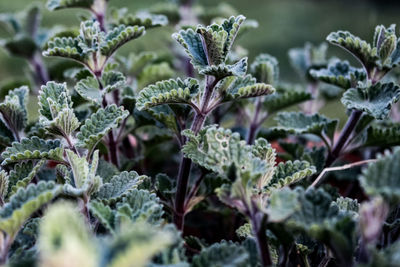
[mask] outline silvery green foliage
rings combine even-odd
[[[314,78],[323,81],[323,82],[337,86],[346,90],[354,86],[357,82],[365,80],[366,75],[363,69],[359,69],[351,66],[348,61],[341,61],[336,59],[331,61],[326,68],[315,70],[316,69],[310,70],[310,75]]]
[[[52,56],[68,58],[79,62],[86,66],[92,73],[96,75],[102,72],[108,60],[117,49],[129,41],[137,38],[144,34],[144,27],[119,25],[108,32],[101,31],[99,23],[91,21],[85,21],[81,23],[80,34],[76,37],[56,37],[50,40],[47,45],[48,49],[42,53],[46,56],[52,57]]]
[[[349,109],[353,109],[360,110],[365,112],[369,115],[379,120],[385,119],[388,115],[393,105],[398,101],[400,94],[400,90],[399,86],[393,83],[376,83],[375,85],[371,85],[366,87],[362,86],[358,86],[357,88],[352,88],[346,91],[343,95],[342,99],[342,103]]]
[[[387,201],[394,204],[399,203],[400,199],[400,192],[398,182],[397,167],[399,163],[400,154],[400,150],[396,149],[391,155],[389,152],[379,156],[377,162],[371,163],[368,167],[364,169],[362,174],[359,178],[361,185],[367,194],[373,196],[381,196]]]
[[[332,32],[326,39],[331,43],[339,46],[351,53],[356,59],[358,59],[363,66],[369,78],[378,81],[390,70],[399,64],[400,60],[399,42],[395,32],[395,26],[393,23],[389,28],[382,25],[376,26],[373,42],[372,44],[365,41],[347,31]]]
[[[22,85],[22,87],[11,90],[0,105],[0,112],[2,116],[3,121],[10,131],[18,138],[20,132],[26,127],[27,123],[27,103],[28,99],[29,91],[28,87]]]

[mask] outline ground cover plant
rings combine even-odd
[[[81,9],[79,26],[45,29],[40,26],[41,5],[33,5],[17,14],[1,14],[0,21],[11,33],[1,44],[11,55],[24,58],[31,68],[28,84],[15,81],[1,88],[0,119],[1,168],[0,173],[0,263],[9,266],[248,266],[397,266],[400,255],[400,148],[400,112],[396,103],[400,96],[397,67],[400,63],[400,42],[394,25],[376,27],[373,40],[368,42],[347,31],[327,33],[326,42],[317,45],[309,44],[288,51],[290,61],[301,82],[294,84],[280,80],[278,60],[265,52],[249,61],[246,50],[234,42],[259,25],[226,5],[203,9],[191,0],[161,4],[135,14],[112,7],[112,0],[49,0],[46,7],[56,13],[69,8]],[[167,54],[145,52],[120,56],[118,49],[156,27],[175,28]],[[349,114],[344,122],[319,113],[320,107],[331,101],[337,101]],[[357,67],[336,57],[327,58],[328,45],[340,46],[358,61]],[[272,118],[276,123],[265,123]]]

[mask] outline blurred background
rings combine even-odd
[[[289,48],[303,46],[306,41],[317,44],[325,40],[326,36],[332,31],[341,30],[348,30],[366,40],[371,40],[375,25],[380,24],[389,25],[393,23],[400,24],[400,1],[394,0],[390,1],[378,0],[373,1],[363,0],[231,0],[226,1],[240,13],[244,14],[248,18],[259,21],[259,27],[246,33],[238,42],[249,51],[250,60],[259,53],[264,52],[269,53],[277,57],[280,63],[281,75],[284,79],[293,80],[295,76],[289,65],[287,54]],[[164,29],[155,29],[148,32],[145,37],[131,43],[122,49],[122,53],[130,51],[159,51],[167,48],[171,40],[170,34],[176,30],[171,28],[169,32]],[[84,12],[80,10],[62,10],[54,12],[50,12],[44,9],[42,22],[44,26],[49,28],[59,25],[79,26],[78,16]],[[4,50],[0,50],[0,84],[13,76],[23,76],[26,65],[25,61],[10,57]],[[145,9],[155,4],[162,2],[164,0],[112,0],[109,5],[119,7],[126,6],[132,13],[141,9]],[[0,0],[0,13],[13,12],[23,9],[33,2],[29,0],[16,0],[10,1]],[[336,47],[329,46],[329,54],[352,60],[349,56]],[[199,3],[205,7],[214,6],[224,1],[210,0],[200,0]],[[7,37],[7,32],[0,26],[0,38]],[[37,1],[44,5],[46,1]]]

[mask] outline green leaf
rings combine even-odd
[[[24,86],[11,90],[5,98],[5,99],[0,105],[0,112],[5,123],[9,128],[10,130],[19,132],[25,128],[27,123],[27,104],[28,100],[29,90],[27,86]]]
[[[135,188],[132,188],[118,198],[115,198],[116,202],[111,201],[107,203],[101,200],[93,200],[89,206],[91,212],[106,228],[112,232],[117,232],[124,223],[145,222],[154,225],[161,225],[163,213],[163,207],[156,195],[146,190],[139,190]]]
[[[273,176],[269,183],[266,187],[266,190],[270,192],[277,189],[290,185],[299,181],[315,173],[316,171],[315,167],[310,165],[310,163],[306,161],[301,161],[297,160],[292,162],[293,161],[280,162],[275,168]]]
[[[332,140],[338,121],[336,120],[332,120],[322,115],[317,114],[309,115],[299,112],[281,112],[276,116],[276,120],[278,123],[278,127],[273,128],[276,130],[282,130],[289,133],[296,134],[314,134],[321,137],[324,132]]]
[[[87,57],[83,50],[79,45],[79,41],[77,38],[67,37],[57,37],[52,39],[47,42],[47,49],[43,53],[44,56],[51,57],[59,57],[72,59],[79,62],[84,62],[87,58]]]
[[[269,204],[267,208],[266,207],[266,212],[268,216],[268,222],[280,222],[285,220],[297,210],[301,207],[298,200],[297,192],[289,189],[290,188],[284,188],[280,190],[274,190],[271,194],[269,200]]]
[[[213,266],[228,267],[232,266],[241,267],[248,267],[250,263],[249,262],[249,255],[247,251],[242,247],[234,243],[230,242],[223,241],[220,243],[216,243],[207,248],[203,249],[199,254],[194,256],[193,259],[192,266],[197,267],[204,267]]]
[[[27,164],[32,166],[32,168],[29,173],[29,174],[24,177],[23,177],[14,183],[12,184],[10,194],[9,192],[9,196],[11,196],[17,192],[19,188],[26,188],[33,179],[38,173],[41,167],[44,165],[45,161],[46,160],[41,160],[34,166],[31,165],[33,164]],[[18,170],[20,167],[16,169]],[[25,163],[20,163],[23,164]]]
[[[223,100],[224,101],[230,101],[239,99],[255,97],[273,94],[275,92],[275,88],[268,84],[260,83],[256,83],[256,84],[244,86],[239,88],[235,87],[229,87],[229,89],[234,89],[225,92],[226,94]]]
[[[332,205],[332,200],[330,196],[321,189],[309,189],[305,191],[301,188],[297,188],[298,198],[300,205],[300,209],[295,212],[286,222],[288,229],[291,229],[296,232],[305,233],[316,240],[325,244],[331,249],[338,261],[344,264],[347,262],[351,262],[353,258],[353,252],[356,246],[355,236],[356,224],[351,213],[341,213],[337,205]]]
[[[202,68],[199,72],[200,74],[205,75],[209,75],[214,76],[219,80],[225,77],[232,76],[242,76],[246,74],[247,70],[248,63],[247,62],[248,58],[246,57],[238,61],[232,65],[223,64],[217,65],[213,65]]]
[[[40,261],[43,266],[50,266],[59,264],[60,261],[65,262],[70,262],[72,258],[74,262],[78,266],[83,266],[92,267],[99,266],[99,253],[86,225],[83,217],[73,205],[65,202],[61,202],[53,205],[48,209],[40,225],[40,232],[38,240],[38,246],[40,250]]]
[[[92,150],[97,144],[108,132],[117,127],[119,123],[129,115],[129,112],[124,110],[122,107],[118,107],[114,104],[106,107],[105,109],[101,108],[88,119],[85,122],[81,127],[80,131],[77,135],[78,140],[77,145]]]
[[[212,75],[221,77],[221,73],[243,73],[243,70],[237,70],[239,69],[243,69],[243,63],[240,63],[240,65],[229,67],[224,66],[225,61],[241,25],[245,19],[245,17],[240,15],[225,20],[220,24],[215,23],[206,27],[198,26],[195,32],[192,29],[182,30],[177,33],[173,34],[173,38],[177,40],[185,49],[186,52],[190,58],[193,65],[202,74]]]
[[[110,182],[104,184],[100,187],[98,192],[96,198],[100,200],[106,204],[113,204],[119,201],[131,191],[139,187],[144,180],[149,179],[147,176],[143,175],[139,176],[136,171],[127,172],[125,171],[117,175],[114,175]]]
[[[381,196],[389,202],[395,204],[400,202],[400,185],[397,173],[397,169],[400,163],[400,150],[397,149],[391,154],[388,152],[382,155],[378,155],[377,162],[370,163],[367,168],[363,169],[362,174],[359,178],[360,183],[366,194],[370,196]]]
[[[196,137],[190,130],[185,130],[183,133],[188,139],[182,150],[185,156],[189,158],[195,163],[207,169],[226,177],[234,176],[243,179],[245,184],[250,180],[253,180],[261,177],[266,170],[266,165],[262,160],[253,154],[253,148],[240,139],[240,135],[237,133],[232,133],[231,130],[226,130],[222,128],[217,128],[214,126],[204,128]]]
[[[107,33],[104,39],[100,44],[100,48],[101,52],[104,56],[110,57],[117,49],[129,41],[137,38],[143,35],[145,31],[144,27],[119,25]]]
[[[379,58],[376,49],[373,49],[373,47],[365,41],[347,31],[339,31],[330,33],[326,39],[331,43],[335,45],[339,46],[348,51],[356,57],[366,68],[371,62],[376,62]]]
[[[133,262],[137,267],[144,267],[149,266],[151,259],[164,249],[173,244],[174,238],[169,231],[158,229],[142,223],[137,223],[135,224],[131,224],[112,239],[106,242],[106,253],[102,254],[103,258],[101,262],[110,267],[131,267]]]
[[[277,87],[275,93],[267,96],[262,100],[264,110],[271,114],[286,108],[303,102],[311,99],[312,97],[310,93],[302,89],[295,88]]]
[[[0,213],[0,229],[8,234],[11,238],[15,237],[16,233],[20,230],[20,228],[27,219],[37,210],[43,205],[50,201],[60,193],[60,187],[55,185],[53,182],[44,182],[42,181],[35,185],[33,184],[29,185],[26,189],[24,188],[19,189],[16,194],[13,195],[8,203],[1,208]]]
[[[191,104],[191,100],[195,98],[199,93],[199,85],[197,80],[190,78],[183,80],[179,79],[172,79],[164,81],[158,82],[145,88],[141,90],[137,99],[137,103],[136,107],[140,110],[147,109],[154,106],[165,104],[176,104],[178,103]]]
[[[96,0],[48,0],[47,4],[47,8],[50,10],[55,10],[67,8],[85,8],[90,9]]]
[[[394,266],[398,265],[400,246],[400,241],[395,241],[395,242],[384,248],[380,250],[379,251],[375,249],[369,252],[371,257],[370,261],[368,265],[360,265],[363,266],[371,266],[369,267],[378,266],[383,266],[387,267]]]
[[[263,83],[276,85],[279,79],[279,69],[278,62],[276,58],[268,54],[261,54],[256,57],[254,61],[251,65],[250,67],[250,71],[255,78],[256,78],[258,82]]]
[[[72,108],[73,105],[66,83],[61,84],[53,82],[48,82],[47,84],[42,86],[39,95],[39,107],[40,105],[39,114],[39,121],[50,133],[66,137],[68,137],[78,128],[80,124]]]
[[[138,76],[138,88],[142,88],[151,84],[174,77],[175,76],[175,72],[174,71],[167,62],[161,62],[163,63],[152,64],[145,66]]]
[[[63,161],[63,149],[60,140],[44,140],[37,137],[32,137],[30,138],[24,138],[19,142],[13,142],[11,147],[9,147],[0,155],[4,160],[2,163],[3,165],[24,160],[35,159],[45,159],[59,161]]]
[[[86,100],[90,102],[96,103],[96,104],[101,106],[104,95],[113,91],[117,89],[122,89],[126,84],[126,79],[122,73],[113,71],[103,72],[101,79],[100,77],[101,87],[100,88],[99,82],[93,76],[89,76],[81,80],[75,85],[75,89],[81,97],[82,96]]]
[[[368,128],[366,132],[362,138],[362,145],[367,147],[368,146],[372,146],[389,147],[396,146],[400,145],[400,125],[396,124],[391,125],[384,127],[386,126],[375,124],[377,125],[372,125]]]
[[[366,112],[368,115],[372,116],[377,119],[381,120],[387,117],[390,111],[393,104],[397,102],[400,96],[400,87],[392,83],[377,83],[377,84],[370,86],[366,88],[360,87],[350,89],[345,92],[341,100],[344,105],[349,109],[354,109]]]
[[[305,43],[304,47],[298,48],[294,48],[289,50],[289,56],[290,62],[292,66],[298,73],[301,78],[305,79],[309,78],[309,70],[313,68],[319,68],[327,64],[326,56],[327,52],[327,43],[321,43],[320,45],[316,46],[310,43]]]
[[[114,26],[120,25],[122,24],[128,26],[142,26],[146,28],[146,29],[164,26],[168,24],[168,18],[164,15],[153,14],[146,12],[140,12],[134,15],[133,14],[129,14],[126,8],[116,9],[111,11],[111,24]]]
[[[327,68],[324,68],[316,70],[311,70],[310,73],[311,76],[316,79],[324,82],[330,84],[340,87],[344,89],[348,89],[354,86],[358,82],[363,80],[366,78],[366,74],[363,69],[355,68],[350,65],[348,61],[334,60],[328,64]]]

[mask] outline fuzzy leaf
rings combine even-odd
[[[295,88],[293,90],[292,88],[278,87],[275,93],[267,96],[262,101],[264,109],[270,114],[274,113],[286,108],[303,102],[311,99],[312,97],[310,93],[304,90]]]
[[[59,161],[63,161],[63,149],[60,140],[44,140],[37,137],[30,138],[25,138],[20,141],[22,142],[13,142],[12,146],[7,148],[1,155],[4,160],[2,163],[3,165],[24,160],[35,159],[45,159]]]
[[[279,222],[283,221],[300,208],[298,200],[297,192],[289,189],[290,188],[284,188],[281,190],[274,190],[271,194],[269,200],[269,204],[265,211],[268,215],[268,222]]]
[[[311,70],[310,73],[311,76],[316,79],[324,82],[330,84],[340,87],[344,89],[348,89],[355,85],[359,81],[365,80],[366,76],[365,71],[362,69],[355,68],[351,66],[348,61],[334,60],[328,64],[327,68],[316,70]]]
[[[28,175],[27,175],[21,179],[20,179],[15,183],[12,184],[10,194],[9,192],[9,196],[11,196],[17,192],[19,188],[26,188],[33,179],[37,174],[42,166],[44,165],[45,161],[46,160],[41,160],[34,166],[33,166]],[[25,163],[20,163],[23,164]],[[31,165],[33,164],[28,164]]]
[[[83,51],[83,50],[79,45],[79,41],[77,38],[67,37],[57,37],[50,40],[47,44],[47,49],[43,53],[44,56],[51,57],[60,57],[67,58],[75,60],[79,62],[84,62],[87,57]]]
[[[337,205],[332,205],[332,199],[327,193],[320,189],[319,190],[311,189],[305,191],[301,188],[297,188],[298,200],[300,204],[300,209],[295,212],[286,222],[288,228],[293,230],[296,232],[305,233],[328,246],[333,252],[339,261],[343,263],[351,261],[353,256],[353,251],[356,245],[355,238],[355,234],[356,224],[351,214],[345,213],[340,213]]]
[[[251,65],[250,67],[250,71],[252,74],[257,80],[257,82],[276,85],[275,84],[278,82],[279,78],[279,71],[278,62],[276,58],[268,54],[261,54],[256,57],[254,61]]]
[[[248,58],[246,57],[245,57],[235,63],[236,64],[230,65],[223,64],[217,65],[213,65],[205,67],[199,71],[200,74],[205,75],[209,75],[214,76],[218,79],[221,79],[225,77],[232,76],[242,76],[246,74],[247,70],[248,63],[247,62]]]
[[[67,8],[85,8],[89,9],[93,5],[96,0],[49,0],[47,3],[47,8],[50,10],[55,10]]]
[[[232,266],[239,267],[248,267],[250,263],[249,255],[247,251],[242,247],[234,243],[230,242],[223,241],[220,243],[216,243],[207,248],[203,249],[200,253],[193,258],[192,266],[197,267],[206,267],[211,266],[228,267]]]
[[[27,105],[29,90],[27,86],[23,86],[13,90],[9,92],[5,99],[0,105],[0,111],[3,120],[10,130],[16,131],[20,131],[24,129],[27,123]]]
[[[113,10],[111,13],[111,22],[113,26],[121,25],[122,24],[128,26],[142,26],[146,28],[146,29],[164,26],[168,24],[168,19],[165,15],[152,14],[145,12],[140,12],[134,15],[126,12],[129,11],[125,8],[117,10]]]
[[[324,131],[330,139],[332,139],[338,122],[337,120],[332,120],[322,115],[316,114],[312,115],[308,115],[300,112],[280,112],[276,117],[279,126],[274,128],[277,130],[282,130],[294,134],[305,134],[309,133],[321,136]]]
[[[77,145],[92,150],[103,137],[111,130],[117,127],[120,122],[129,115],[129,112],[124,110],[123,108],[118,108],[115,104],[108,106],[104,109],[101,108],[88,119],[85,122],[82,126],[79,133],[77,135],[78,141]]]
[[[190,104],[192,99],[199,94],[199,85],[197,80],[190,78],[183,80],[179,79],[172,79],[164,81],[158,82],[143,89],[139,94],[136,107],[140,110],[147,109],[154,106],[165,104],[170,104],[183,103]]]
[[[359,87],[350,89],[345,92],[341,100],[344,105],[349,109],[354,109],[366,112],[368,115],[372,116],[377,119],[383,119],[387,117],[390,111],[393,104],[397,102],[400,96],[400,87],[392,83],[377,83],[377,84],[370,86],[366,88]]]
[[[321,43],[320,45],[316,46],[310,43],[305,43],[304,47],[298,48],[294,48],[289,50],[289,56],[290,62],[292,66],[298,73],[301,78],[305,79],[309,78],[308,73],[310,69],[315,68],[319,68],[326,65],[327,43]]]
[[[189,130],[185,130],[183,133],[188,139],[182,150],[186,157],[190,158],[194,162],[207,169],[215,172],[226,177],[234,175],[234,177],[242,178],[245,184],[250,180],[260,178],[262,174],[266,171],[266,166],[264,162],[253,154],[253,149],[242,140],[240,140],[240,135],[224,129],[212,126],[204,129],[196,136]]]
[[[144,175],[139,176],[135,171],[127,172],[125,171],[117,175],[114,175],[110,182],[103,184],[100,188],[96,196],[96,198],[107,204],[113,204],[119,201],[131,191],[139,186],[145,180],[149,178]]]
[[[0,198],[2,203],[4,203],[6,197],[8,193],[9,187],[9,177],[6,171],[5,170],[1,170],[0,173]]]
[[[99,266],[99,255],[94,242],[85,223],[84,219],[72,204],[61,202],[51,206],[47,211],[40,225],[40,233],[38,241],[38,246],[40,250],[40,261],[42,266],[57,266],[60,261],[65,262],[70,262],[72,258],[76,266],[81,266],[94,267]]]
[[[195,32],[192,29],[182,30],[177,33],[173,34],[173,38],[177,40],[185,49],[186,52],[190,58],[193,66],[199,70],[201,74],[214,75],[214,76],[223,77],[228,76],[227,73],[243,73],[243,62],[238,65],[236,64],[230,67],[224,65],[225,61],[241,25],[246,18],[242,16],[233,17],[233,16],[225,20],[220,24],[215,23],[206,27],[198,26]]]
[[[53,182],[40,182],[35,185],[33,184],[29,185],[26,189],[24,188],[19,189],[16,194],[12,196],[10,200],[0,211],[0,229],[7,233],[9,235],[13,237],[18,232],[20,228],[27,219],[37,210],[44,204],[48,203],[50,201],[60,193],[60,187],[55,185]]]
[[[113,71],[104,72],[100,80],[103,88],[101,88],[97,80],[93,76],[89,76],[81,80],[76,84],[75,89],[85,100],[96,103],[97,105],[101,105],[104,95],[113,91],[117,89],[122,89],[126,83],[126,79],[122,73]]]
[[[370,126],[362,138],[362,142],[363,146],[376,146],[387,147],[396,146],[400,145],[400,125],[394,123],[387,126],[376,124]]]
[[[378,155],[378,161],[370,164],[363,171],[361,176],[359,177],[360,183],[367,195],[372,196],[381,196],[391,203],[395,204],[400,202],[400,186],[397,172],[400,161],[400,150],[397,149],[391,154],[388,152],[382,155]]]
[[[297,160],[293,162],[292,161],[280,162],[275,168],[274,174],[270,182],[266,187],[266,190],[271,192],[275,189],[278,189],[290,185],[299,181],[315,173],[316,171],[315,167],[310,165],[310,163],[306,161],[301,161]]]
[[[234,89],[225,92],[226,94],[223,100],[224,101],[228,101],[246,98],[256,97],[260,96],[273,94],[275,92],[275,88],[268,84],[260,83],[255,83],[257,84],[249,85],[240,88],[230,87],[230,89]]]

